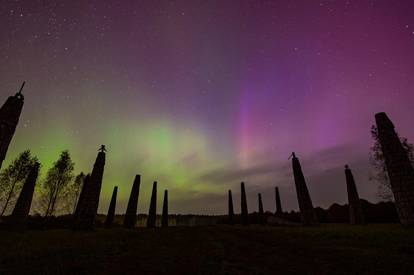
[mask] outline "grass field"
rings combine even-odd
[[[414,230],[401,228],[398,224],[353,226],[352,225],[323,225],[307,228],[303,227],[237,226],[178,227],[150,229],[142,228],[127,230],[117,228],[108,230],[98,229],[92,232],[72,232],[68,230],[32,231],[22,233],[0,232],[0,274],[196,274],[356,274],[414,274]]]

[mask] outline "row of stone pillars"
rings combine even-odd
[[[292,166],[299,207],[300,211],[300,215],[302,224],[307,225],[313,225],[318,224],[318,219],[315,212],[302,170],[299,160],[293,152],[292,154]],[[364,219],[357,190],[355,183],[354,178],[351,171],[347,164],[345,167],[345,173],[348,197],[349,209],[349,218],[351,224],[360,224],[364,222]]]
[[[93,229],[94,227],[102,182],[105,163],[105,156],[106,150],[104,145],[102,145],[95,162],[92,174],[85,177],[84,183],[78,202],[74,216],[72,226],[73,230],[84,230]],[[134,228],[137,220],[137,209],[141,179],[141,175],[136,175],[132,188],[125,215],[123,226],[126,228]],[[154,182],[152,192],[151,200],[147,222],[147,227],[156,227],[156,212],[157,190],[157,182]],[[115,186],[113,192],[107,215],[105,222],[105,227],[108,228],[112,227],[114,221],[118,188],[119,187]],[[165,189],[161,227],[168,227],[168,191]]]
[[[136,175],[131,192],[124,220],[123,226],[126,228],[134,228],[136,224],[137,218],[137,207],[139,194],[140,184],[141,175]],[[156,227],[156,222],[157,188],[157,182],[154,182],[152,192],[150,204],[149,212],[147,220],[147,227],[151,228]],[[161,222],[161,227],[168,227],[168,190],[164,190],[164,197]],[[112,207],[110,206],[107,217],[114,215],[115,206]],[[108,217],[107,219],[107,227],[111,227],[112,221],[108,221]],[[112,200],[117,200],[113,197],[116,197],[115,188]]]
[[[414,169],[406,150],[404,148],[392,122],[384,112],[375,115],[379,141],[385,162],[386,170],[394,197],[397,210],[401,224],[405,226],[414,226]],[[302,223],[307,224],[313,224],[317,223],[316,217],[299,162],[293,153],[292,163],[298,199],[301,215]],[[355,224],[360,224],[364,222],[364,219],[356,186],[352,173],[348,166],[345,166],[345,170],[349,207],[350,223]]]
[[[299,160],[293,152],[292,155],[292,167],[300,212],[301,222],[305,225],[314,225],[318,224],[318,221],[306,183]],[[347,164],[345,167],[345,175],[347,188],[349,207],[349,218],[351,224],[360,224],[364,223],[364,218],[359,197],[352,173]],[[245,225],[249,224],[245,186],[244,181],[241,184],[241,224]],[[234,224],[234,212],[232,194],[231,189],[228,192],[228,224]],[[258,192],[258,223],[262,224],[265,223],[265,219],[261,194]],[[278,187],[275,188],[276,215],[281,216],[283,212],[281,202],[280,195]]]
[[[93,229],[94,227],[99,201],[104,170],[106,153],[105,146],[102,145],[95,162],[92,172],[85,177],[83,186],[78,201],[73,219],[72,230],[82,230]],[[36,162],[31,169],[29,174],[25,181],[13,211],[7,221],[10,227],[17,229],[24,229],[26,226],[26,222],[30,209],[34,191],[39,171],[40,164]],[[137,207],[140,183],[140,175],[137,175],[135,178],[124,220],[124,228],[131,228],[135,227],[137,216]],[[147,227],[156,227],[156,210],[157,182],[154,182],[151,199],[151,201],[147,223]],[[118,187],[114,188],[105,224],[105,228],[110,228],[113,223],[115,215],[116,202]],[[168,191],[165,189],[161,227],[168,227]]]
[[[249,225],[248,211],[246,194],[244,182],[241,182],[241,214],[240,216],[241,220],[241,224],[245,225]],[[232,225],[233,223],[234,225],[234,212],[232,195],[232,191],[228,189],[228,223]],[[258,209],[259,213],[258,220],[259,223],[265,223],[265,221],[263,207],[261,195],[262,194],[258,193]],[[280,203],[280,199],[279,197],[279,201]]]

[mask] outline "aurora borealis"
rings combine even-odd
[[[257,193],[261,191],[265,210],[275,211],[274,186],[278,185],[284,210],[298,209],[289,156],[294,150],[300,159],[314,205],[323,207],[347,201],[344,165],[349,164],[354,174],[361,198],[376,202],[376,185],[368,180],[370,172],[368,157],[371,144],[370,128],[376,112],[385,111],[395,123],[398,133],[414,142],[414,131],[412,127],[414,91],[414,1],[219,1],[137,1],[74,1],[3,1],[0,10],[0,97],[1,103],[26,80],[24,109],[4,166],[25,149],[30,149],[41,160],[43,176],[62,150],[69,149],[78,171],[90,172],[100,144],[108,147],[107,160],[99,211],[106,212],[114,185],[119,185],[117,213],[124,213],[135,174],[142,174],[142,181],[138,209],[140,213],[148,211],[152,181],[158,181],[159,197],[168,188],[171,213],[225,213],[227,206],[227,190],[232,189],[236,213],[240,211],[240,182],[245,180],[249,211],[257,211]]]

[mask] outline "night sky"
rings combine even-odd
[[[386,111],[394,122],[400,134],[414,142],[413,120],[414,116],[414,1],[356,1],[225,1],[221,0],[155,1],[107,1],[103,0],[87,1],[2,1],[0,8],[0,103],[16,92],[22,81],[26,80],[24,110],[4,166],[25,149],[30,149],[42,161],[42,176],[63,150],[68,149],[76,165],[76,172],[90,172],[100,144],[106,144],[108,151],[99,211],[106,212],[113,187],[119,185],[117,212],[124,213],[135,174],[142,174],[142,181],[138,209],[140,213],[148,211],[152,181],[157,180],[159,185],[158,206],[160,211],[163,190],[168,187],[171,213],[225,213],[227,209],[227,190],[232,188],[236,212],[240,211],[240,181],[246,181],[249,211],[257,210],[257,193],[262,192],[265,210],[275,211],[274,186],[279,186],[284,210],[298,209],[289,156],[294,150],[300,158],[314,206],[327,207],[333,203],[346,203],[347,197],[343,166],[348,163],[353,170],[360,196],[371,201],[378,201],[376,185],[370,181],[369,149],[372,144],[370,130],[376,112]]]

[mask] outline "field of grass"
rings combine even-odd
[[[414,229],[405,229],[396,224],[355,226],[334,224],[314,227],[277,227],[253,225],[244,227],[238,226],[177,227],[149,229],[143,228],[128,230],[117,228],[108,230],[100,229],[89,232],[72,232],[68,230],[30,231],[22,233],[13,233],[0,230],[0,274],[414,274]]]

